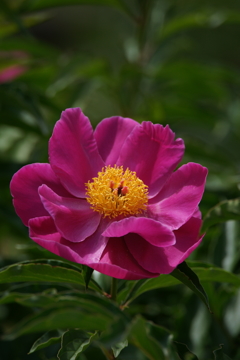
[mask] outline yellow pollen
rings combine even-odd
[[[104,167],[101,172],[98,173],[98,177],[93,178],[91,183],[90,180],[86,185],[86,190],[87,200],[90,204],[92,209],[100,213],[105,217],[114,218],[120,216],[127,216],[139,214],[146,210],[148,201],[148,186],[144,184],[142,180],[137,177],[135,172],[130,171],[128,168],[124,171],[122,166],[119,167],[114,164],[114,167],[108,166]]]

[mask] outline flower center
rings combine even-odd
[[[122,166],[119,167],[115,165],[114,167],[108,166],[102,169],[102,171],[98,173],[98,177],[92,178],[93,181],[86,184],[87,189],[86,190],[87,200],[90,204],[92,209],[104,215],[104,217],[114,218],[120,215],[125,216],[138,214],[147,209],[148,195],[148,186],[144,184],[142,180],[137,177],[135,172],[130,171],[128,168],[124,171]]]

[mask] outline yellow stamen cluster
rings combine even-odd
[[[87,200],[90,204],[92,209],[100,213],[105,217],[114,218],[120,216],[129,216],[138,214],[147,209],[148,195],[148,187],[137,177],[135,172],[130,171],[128,168],[124,171],[122,166],[119,167],[115,165],[114,167],[108,166],[102,169],[102,171],[98,173],[98,177],[92,178],[93,181],[86,184],[87,189],[86,190]]]

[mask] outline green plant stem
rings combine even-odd
[[[111,299],[114,301],[116,301],[117,293],[117,289],[118,279],[114,278],[112,278],[111,287]]]

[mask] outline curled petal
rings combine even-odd
[[[119,116],[115,116],[113,117],[107,118],[101,121],[97,126],[94,133],[95,139],[96,139],[100,155],[101,155],[106,165],[114,166],[119,156],[122,147],[127,137],[132,131],[135,126],[140,126],[137,122],[129,118],[123,118]]]
[[[104,236],[113,237],[120,237],[126,235],[130,233],[134,233],[139,235],[143,238],[149,243],[158,247],[164,247],[169,246],[175,244],[176,241],[174,233],[167,227],[163,225],[159,222],[149,218],[137,217],[131,217],[118,221],[112,222],[107,229],[103,233]]]
[[[96,232],[84,241],[79,243],[74,243],[66,240],[58,231],[51,217],[43,217],[29,220],[29,234],[32,240],[33,240],[41,246],[46,249],[57,255],[74,262],[92,266],[89,264],[96,263],[99,261],[108,241],[109,240],[101,235],[103,229],[106,225],[104,220],[100,225]]]
[[[45,208],[54,220],[56,227],[63,237],[70,241],[75,242],[80,242],[84,240],[95,232],[100,222],[100,214],[91,210],[89,204],[85,199],[69,198],[60,197],[49,188],[45,185],[39,187],[39,194],[41,198],[43,204]]]
[[[120,237],[116,238],[110,238],[106,247],[103,253],[99,262],[95,264],[89,265],[96,270],[104,274],[120,279],[135,280],[143,278],[150,278],[158,276],[159,274],[154,273],[147,271],[140,266],[131,254],[128,249],[125,243],[124,238]]]
[[[160,190],[170,175],[182,158],[184,151],[184,144],[182,139],[178,139],[174,140],[174,134],[168,126],[164,127],[158,124],[153,124],[149,122],[144,122],[139,126],[135,127],[126,140],[123,146],[118,160],[116,165],[123,165],[126,169],[127,167],[132,171],[136,171],[137,175],[145,184],[149,186],[149,198],[154,197]]]
[[[74,108],[72,109],[68,109],[62,112],[61,118],[56,124],[54,128],[53,134],[49,142],[49,149],[50,163],[54,171],[68,191],[77,197],[81,197],[85,198],[86,189],[85,188],[85,183],[92,179],[104,165],[104,163],[99,154],[91,125],[88,118],[83,114],[79,108]]]
[[[32,219],[29,222],[29,230],[30,238],[44,248],[59,256],[71,261],[87,265],[107,275],[122,279],[134,280],[138,279],[158,276],[158,274],[154,274],[142,269],[130,253],[125,244],[123,238],[109,239],[101,235],[101,234],[106,226],[106,222],[104,219],[95,233],[84,241],[79,243],[70,242],[63,238],[56,228],[53,219],[50,217],[44,217],[40,218]]]
[[[177,266],[179,264],[184,261],[201,242],[202,238],[198,236],[202,221],[200,219],[192,217],[190,220],[179,229],[175,231],[176,241],[175,245],[161,248],[151,245],[137,234],[129,234],[125,236],[126,243],[131,253],[141,266],[148,271],[163,274],[167,274],[173,271]]]
[[[188,219],[193,216],[203,195],[207,173],[207,169],[199,164],[193,163],[189,163],[179,168],[176,172],[174,172],[157,196],[150,200],[148,207],[149,215],[172,229],[177,229],[187,222]]]
[[[54,173],[50,165],[46,164],[37,163],[24,166],[18,172],[14,174],[10,184],[10,190],[13,197],[13,201],[15,209],[18,215],[27,227],[29,219],[41,216],[49,215],[48,214],[42,203],[38,193],[38,189],[42,184],[46,184],[51,188],[58,194],[64,196],[71,197],[67,190],[63,187],[59,180]]]

